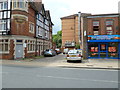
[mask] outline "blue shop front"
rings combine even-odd
[[[88,49],[88,58],[91,59],[97,58],[100,59],[120,59],[120,35],[88,35],[88,41],[87,39]]]

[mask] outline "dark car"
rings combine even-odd
[[[60,49],[55,49],[56,53],[59,54],[61,53]]]
[[[46,49],[44,52],[44,56],[55,56],[56,54],[56,52],[52,49]]]

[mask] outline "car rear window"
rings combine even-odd
[[[67,53],[69,54],[73,54],[80,53],[76,50],[71,50]]]
[[[46,51],[49,51],[49,49],[46,49]]]

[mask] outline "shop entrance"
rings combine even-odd
[[[97,58],[106,59],[107,58],[112,59],[116,59],[120,58],[120,43],[112,42],[108,42],[110,43],[88,43],[88,58]]]
[[[98,44],[99,51],[98,49],[99,54],[98,57],[101,58],[108,58],[108,44],[106,43],[102,43]]]

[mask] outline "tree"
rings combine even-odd
[[[78,43],[77,45],[76,43],[75,48],[80,49],[80,45]]]
[[[56,34],[52,36],[54,44],[55,42],[58,49],[59,48],[60,48],[62,44],[62,31],[58,31],[57,34]]]

